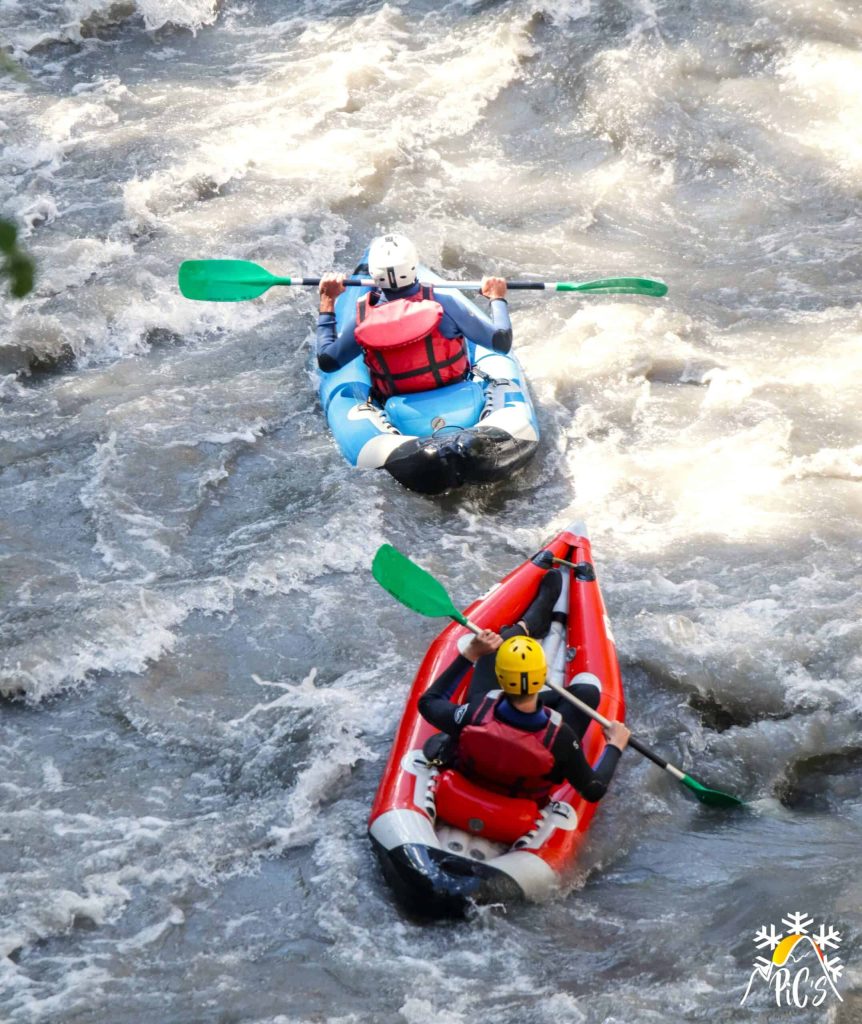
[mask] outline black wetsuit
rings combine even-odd
[[[426,720],[447,735],[457,738],[463,728],[471,722],[486,693],[498,686],[494,672],[494,655],[483,656],[476,664],[466,704],[457,706],[450,698],[471,666],[467,658],[459,654],[419,699],[418,710]],[[607,745],[594,770],[583,754],[574,728],[564,720],[550,749],[555,761],[550,777],[554,784],[566,780],[589,802],[597,802],[604,796],[621,754],[618,747]],[[534,713],[521,712],[505,699],[497,703],[494,714],[501,720],[517,728],[532,732],[547,728],[548,718],[541,699]],[[585,685],[572,687],[570,692],[594,706],[599,702],[596,687]],[[585,721],[579,733],[581,737],[590,720],[585,714],[572,707],[574,714]],[[507,627],[500,635],[518,635],[518,627]]]

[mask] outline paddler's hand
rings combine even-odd
[[[344,275],[330,272],[323,275],[320,281],[319,288],[320,299],[319,308],[319,313],[334,313],[335,300],[339,295],[345,291],[344,280]]]
[[[614,721],[607,727],[603,728],[604,733],[607,743],[616,747],[622,752],[628,744],[631,734],[630,730],[622,722]]]
[[[482,278],[481,287],[481,293],[490,300],[499,299],[505,299],[507,294],[507,285],[505,279],[498,277],[492,277],[486,276]]]
[[[473,636],[464,651],[464,656],[470,661],[475,663],[482,656],[493,653],[499,648],[503,641],[500,635],[491,630],[486,629]]]

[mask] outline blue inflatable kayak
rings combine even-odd
[[[383,468],[409,489],[433,495],[468,483],[484,483],[503,479],[525,464],[535,453],[539,440],[539,427],[522,369],[512,354],[505,355],[467,339],[472,371],[466,380],[427,392],[391,396],[383,407],[372,399],[370,376],[361,355],[332,373],[320,373],[320,399],[332,432],[348,462],[361,468]],[[338,333],[355,322],[357,301],[369,288],[349,286],[336,302],[335,310]],[[433,284],[443,280],[425,267],[419,267],[420,281]],[[461,292],[453,291],[450,296],[476,313],[476,308]],[[354,272],[358,277],[368,273],[364,261]]]

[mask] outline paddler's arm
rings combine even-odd
[[[451,664],[444,670],[419,699],[418,704],[419,713],[436,728],[450,735],[456,735],[460,729],[460,720],[457,716],[462,707],[466,709],[466,705],[459,705],[452,702],[451,697],[472,664],[464,656],[459,654]]]
[[[317,360],[319,368],[324,372],[332,372],[345,365],[357,356],[360,351],[354,337],[352,321],[338,337],[334,308],[336,299],[345,289],[342,275],[327,273],[321,279],[319,287],[319,312],[316,337]]]
[[[449,336],[459,333],[479,344],[506,354],[511,348],[513,335],[506,299],[507,288],[504,278],[484,277],[482,283],[482,294],[491,300],[491,315],[490,319],[473,305],[463,305],[447,295],[446,290],[435,291],[434,297],[442,305],[445,315],[440,325],[441,332]]]
[[[440,730],[450,735],[457,735],[464,724],[469,704],[459,705],[452,702],[451,698],[473,663],[480,657],[494,650],[499,646],[500,638],[490,630],[486,630],[477,636],[473,637],[467,646],[464,655],[459,654],[431,685],[419,699],[418,704],[419,713],[430,723]]]
[[[588,802],[597,803],[605,794],[630,735],[629,731],[623,723],[614,722],[605,732],[608,742],[595,768],[590,765],[574,736],[573,732],[566,727],[561,728],[552,750],[556,761],[556,769]]]

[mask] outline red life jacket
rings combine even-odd
[[[504,697],[503,693],[487,695],[459,736],[455,767],[468,778],[485,788],[510,797],[529,797],[541,805],[546,802],[551,791],[556,784],[549,779],[555,763],[551,748],[563,721],[557,711],[550,711],[547,727],[534,732],[520,729],[496,717],[494,713],[497,705]]]
[[[444,313],[441,305],[434,300],[432,287],[423,285],[414,296],[371,305],[369,292],[357,302],[355,337],[363,352],[375,392],[384,399],[393,395],[427,391],[463,380],[470,368],[464,337],[447,338],[438,329]]]

